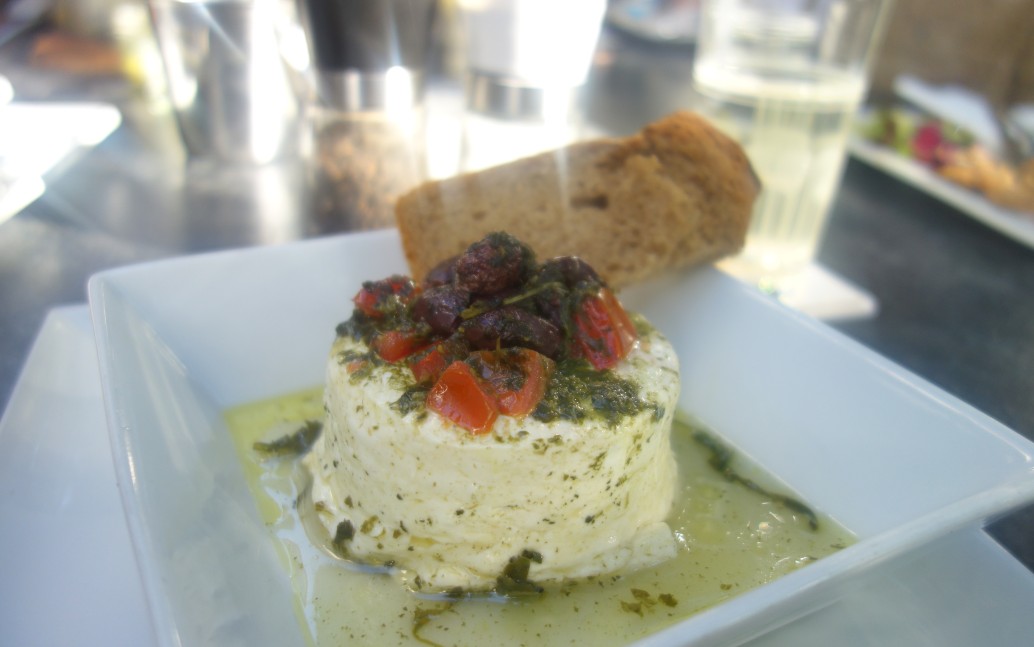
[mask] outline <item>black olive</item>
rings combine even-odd
[[[463,335],[474,349],[487,349],[517,347],[529,348],[549,357],[557,358],[562,346],[562,336],[558,328],[549,322],[520,308],[511,306],[504,307],[486,312],[475,317],[464,324],[462,328]]]
[[[455,274],[454,269],[456,261],[459,257],[455,256],[443,260],[439,263],[428,272],[424,280],[424,285],[430,287],[450,284],[453,282]]]
[[[450,285],[440,285],[426,290],[414,301],[411,310],[411,315],[415,321],[426,323],[433,332],[442,335],[449,335],[456,329],[460,322],[460,315],[470,302],[470,295],[466,290]]]
[[[476,295],[491,295],[521,284],[529,278],[535,267],[535,258],[531,249],[512,236],[503,232],[496,232],[471,245],[457,260],[454,266],[456,285]]]
[[[560,283],[549,283],[540,289],[534,296],[534,303],[537,310],[545,319],[561,330],[567,327],[566,319],[570,309],[570,299],[571,291]]]
[[[585,292],[594,292],[605,283],[590,265],[580,258],[572,256],[565,256],[551,259],[543,263],[533,280],[534,284],[539,286],[534,298],[535,308],[548,320],[562,330],[567,327],[573,298]]]
[[[541,283],[558,281],[571,288],[582,282],[587,282],[604,285],[603,281],[596,272],[587,262],[576,256],[564,256],[551,259],[543,263],[539,270],[537,280]]]

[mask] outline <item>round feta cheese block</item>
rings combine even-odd
[[[372,564],[394,564],[410,588],[433,591],[461,587],[471,591],[492,589],[512,558],[521,555],[531,558],[527,578],[535,583],[583,577],[654,564],[675,555],[675,542],[665,522],[676,490],[677,470],[670,442],[670,429],[679,391],[678,361],[671,346],[659,333],[651,330],[613,372],[638,386],[642,406],[637,413],[610,418],[593,411],[577,422],[565,419],[543,422],[530,415],[520,418],[499,416],[489,433],[475,435],[421,406],[403,407],[414,384],[405,364],[370,363],[359,367],[355,358],[366,354],[366,345],[346,335],[335,340],[327,365],[324,430],[305,461],[313,477],[312,497],[319,519],[347,556]]]

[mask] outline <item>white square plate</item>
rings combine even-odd
[[[291,588],[247,488],[220,412],[229,407],[318,385],[336,324],[351,315],[350,299],[364,280],[406,271],[395,231],[380,231],[282,246],[218,253],[113,270],[92,278],[89,291],[118,478],[157,633],[163,644],[300,645],[305,643],[293,612]],[[681,407],[782,480],[792,491],[854,532],[860,541],[843,551],[693,617],[644,641],[647,645],[739,643],[827,604],[857,581],[864,570],[957,529],[981,523],[1034,498],[1034,445],[963,403],[824,326],[707,267],[639,287],[622,295],[627,305],[646,314],[674,343],[684,368]]]
[[[4,574],[3,592],[13,592],[0,607],[0,643],[28,647],[60,645],[154,645],[151,625],[116,484],[99,381],[93,331],[86,306],[73,306],[52,310],[39,333],[0,422],[0,514],[6,529],[0,536],[0,573]],[[824,608],[750,642],[751,647],[798,647],[802,645],[879,645],[883,647],[1002,645],[1024,644],[1034,632],[1034,575],[979,529],[965,529],[871,569],[853,581],[857,588]],[[75,551],[66,550],[69,523],[78,528]]]

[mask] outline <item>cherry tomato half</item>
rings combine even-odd
[[[602,287],[597,293],[584,298],[574,314],[576,350],[598,370],[610,369],[627,356],[632,349],[638,336],[634,326],[624,309],[610,290]]]
[[[486,393],[468,365],[462,361],[454,361],[444,371],[427,395],[426,404],[428,408],[474,434],[483,434],[489,432],[499,413],[491,397]]]
[[[426,339],[411,331],[402,331],[391,330],[377,333],[370,343],[371,348],[383,359],[389,362],[397,362],[419,351],[428,345]]]
[[[553,360],[533,350],[525,348],[511,348],[489,351],[475,351],[466,361],[473,369],[483,388],[494,401],[501,414],[517,417],[527,415],[535,408],[545,393],[549,378],[555,366]]]

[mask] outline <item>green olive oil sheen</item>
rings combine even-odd
[[[255,442],[275,440],[323,416],[322,388],[234,408],[225,416],[252,492],[292,580],[299,619],[312,644],[421,645],[476,646],[489,642],[500,645],[625,645],[839,550],[854,541],[850,534],[827,517],[817,516],[799,502],[781,494],[774,478],[726,450],[718,440],[677,419],[671,436],[680,472],[680,488],[669,521],[679,548],[676,558],[652,568],[548,586],[542,595],[507,599],[497,597],[431,597],[412,594],[385,570],[348,564],[327,555],[309,541],[299,517],[298,457],[272,458],[254,449]]]

